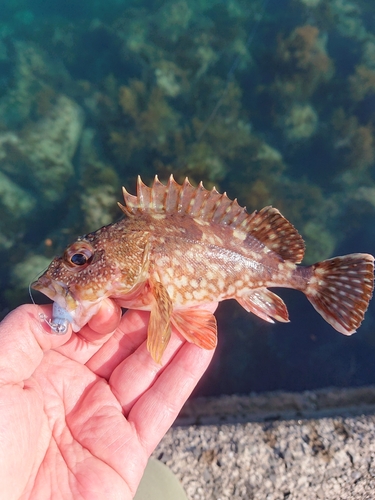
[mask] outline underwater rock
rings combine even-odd
[[[277,163],[281,163],[282,161],[282,154],[276,149],[268,144],[264,142],[263,144],[262,142],[257,153],[256,159],[259,160],[263,160],[272,162]]]
[[[38,194],[39,203],[44,204],[57,201],[64,197],[67,184],[74,171],[72,161],[75,152],[79,141],[83,124],[83,112],[80,106],[66,96],[60,94],[46,116],[33,123],[29,123],[18,132],[7,132],[0,135],[0,169],[8,175],[14,181]]]
[[[321,0],[298,0],[307,7],[317,7],[321,2]]]
[[[119,195],[120,180],[115,170],[108,162],[103,160],[98,147],[100,141],[94,129],[86,128],[82,134],[79,159],[82,190],[80,197],[80,206],[84,216],[83,231],[89,231],[93,229],[111,223],[118,215],[118,208],[116,203]],[[75,210],[76,206],[71,209]]]
[[[41,255],[30,253],[29,255],[23,256],[23,260],[11,267],[8,287],[4,291],[4,296],[10,308],[16,307],[20,303],[30,302],[29,290],[29,286],[46,268],[51,259]],[[33,292],[36,302],[40,303],[40,297],[39,301],[35,296],[35,292]]]
[[[375,94],[375,70],[371,69],[364,65],[358,65],[355,70],[355,74],[349,77],[350,87],[352,98],[356,101],[360,101],[364,99],[367,95],[371,94]]]
[[[363,63],[370,69],[375,70],[375,41],[373,40],[368,40],[364,43],[363,50]]]
[[[362,186],[355,192],[353,198],[358,201],[365,201],[371,204],[374,209],[375,207],[375,187],[373,186],[370,187],[366,186]]]
[[[282,129],[287,139],[291,141],[296,141],[310,138],[316,131],[318,123],[318,115],[312,106],[308,103],[302,104],[295,103],[290,110],[283,118]]]
[[[159,31],[165,37],[168,42],[175,43],[178,39],[186,30],[192,20],[193,12],[189,6],[189,2],[182,0],[177,1],[167,2],[160,8],[156,17]]]
[[[185,72],[180,69],[177,65],[170,61],[162,61],[156,65],[155,74],[157,86],[169,97],[176,97],[182,92],[183,88],[181,82],[182,78],[184,80],[184,86],[187,87],[187,83],[186,79]]]
[[[337,242],[332,231],[327,230],[324,225],[318,222],[311,220],[304,225],[301,232],[308,243],[306,247],[305,262],[308,263],[314,263],[333,255]]]
[[[20,290],[27,290],[31,282],[36,279],[37,276],[43,272],[48,265],[51,259],[47,257],[40,255],[30,254],[21,262],[15,265],[12,270],[11,275],[11,284],[16,288]]]
[[[119,197],[118,190],[109,185],[105,185],[103,186],[93,187],[86,190],[81,197],[81,204],[84,214],[86,227],[90,229],[103,226],[113,222],[114,218],[114,207],[117,207],[116,202]]]
[[[214,51],[207,42],[206,43],[201,43],[198,47],[196,53],[196,57],[199,62],[200,68],[196,71],[195,78],[198,79],[207,72],[209,68],[210,68],[218,61],[219,57],[218,53]],[[206,40],[201,40],[203,42]],[[206,37],[202,37],[203,39]]]
[[[340,160],[341,170],[347,169],[346,179],[353,177],[357,185],[361,183],[369,183],[371,174],[369,171],[375,160],[375,139],[374,135],[373,124],[369,123],[365,125],[360,124],[359,120],[355,115],[347,116],[343,108],[338,108],[333,114],[332,121],[333,129],[335,136],[334,143],[334,147]]]
[[[69,77],[66,70],[58,60],[50,57],[39,47],[31,43],[26,43],[22,41],[15,41],[8,38],[2,44],[2,71],[6,68],[6,74],[2,74],[0,78],[8,80],[7,92],[0,99],[0,123],[7,128],[13,129],[22,127],[25,121],[34,113],[37,96],[49,90],[54,94],[53,87],[68,81]]]
[[[192,178],[199,178],[199,176],[210,181],[216,181],[223,178],[227,170],[224,160],[221,155],[217,154],[211,145],[203,141],[191,145],[189,152],[186,158],[186,170]]]
[[[367,35],[366,31],[361,18],[361,9],[359,5],[348,0],[331,0],[329,7],[335,20],[335,24],[338,31],[345,36],[357,39],[358,40],[365,40]]]
[[[11,248],[17,239],[22,236],[22,233],[27,225],[27,215],[34,210],[37,202],[36,198],[30,195],[27,190],[23,189],[11,180],[10,178],[0,171],[0,211],[1,215],[0,222],[0,251]]]

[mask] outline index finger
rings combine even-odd
[[[60,353],[80,363],[84,364],[101,349],[115,332],[121,320],[122,312],[120,306],[110,299],[104,299],[101,303],[99,310],[87,325],[83,326],[80,331],[72,335],[68,341],[58,349]]]

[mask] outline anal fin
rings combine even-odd
[[[170,322],[172,310],[172,303],[167,291],[160,282],[151,282],[150,285],[152,293],[154,297],[154,301],[151,308],[150,319],[148,327],[147,344],[147,348],[154,360],[160,364],[164,352],[170,339],[171,333],[171,329]]]
[[[174,310],[171,321],[173,325],[177,330],[187,341],[195,344],[204,349],[215,349],[217,342],[217,326],[215,316],[209,311],[201,309],[188,308],[190,309],[178,310]]]
[[[289,315],[285,304],[281,298],[266,288],[260,288],[243,297],[236,297],[237,302],[247,311],[252,313],[264,320],[269,322],[274,323],[274,319],[281,322],[289,322]]]

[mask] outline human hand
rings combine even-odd
[[[80,332],[61,335],[50,334],[48,325],[40,321],[38,314],[41,309],[50,318],[51,306],[24,305],[11,312],[0,324],[0,480],[2,500],[17,499],[119,499],[125,500],[133,498],[150,455],[170,426],[211,360],[214,351],[206,351],[186,342],[174,333],[163,357],[163,366],[156,364],[147,351],[145,343],[149,313],[130,310],[121,317],[121,310],[113,301],[105,300],[98,314]]]

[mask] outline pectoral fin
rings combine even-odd
[[[246,311],[251,312],[266,321],[273,323],[273,319],[282,322],[289,322],[288,312],[285,304],[281,298],[266,288],[261,289],[257,289],[250,294],[243,297],[235,298]]]
[[[217,329],[216,318],[211,312],[206,310],[189,308],[189,309],[174,311],[171,320],[173,325],[186,340],[197,345],[202,348],[207,349],[212,349],[216,347],[217,341]]]
[[[150,283],[152,293],[154,297],[154,301],[151,308],[150,321],[149,321],[147,341],[147,348],[153,358],[157,363],[161,363],[162,356],[169,342],[171,334],[171,329],[170,322],[172,310],[172,303],[167,291],[159,281]]]

